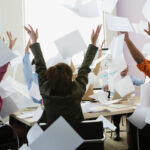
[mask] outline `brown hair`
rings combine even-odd
[[[67,64],[63,63],[60,63],[56,64],[56,65],[49,68],[48,69],[46,73],[52,89],[51,94],[55,96],[57,95],[58,96],[63,96],[67,95],[70,91],[71,88],[70,88],[72,84],[72,70]]]

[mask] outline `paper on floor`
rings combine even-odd
[[[140,129],[143,129],[146,124],[145,121],[146,117],[149,112],[149,110],[150,108],[142,107],[138,107],[140,108],[137,108],[131,116],[126,119],[129,121],[135,126]]]
[[[128,18],[118,17],[119,16],[106,15],[107,25],[108,25],[108,29],[114,31],[120,31],[129,32],[133,32],[133,30]]]
[[[15,58],[17,57],[7,46],[0,38],[0,66],[2,66],[9,62]]]
[[[116,129],[116,126],[115,126],[108,120],[103,116],[101,115],[95,120],[100,121],[104,122],[103,123],[103,128],[112,130],[113,131],[117,130]]]
[[[32,150],[42,150],[44,145],[44,150],[51,150],[49,149],[56,150],[72,150],[76,149],[79,145],[83,143],[83,140],[76,132],[63,118],[64,117],[59,117],[51,126],[46,129],[44,133],[35,140],[30,146]]]
[[[103,0],[102,7],[103,11],[108,13],[112,13],[112,12],[116,5],[118,1],[119,0]]]
[[[30,146],[41,134],[42,136],[43,132],[43,131],[40,126],[36,123],[36,125],[35,123],[33,127],[32,125],[32,128],[28,131],[27,135],[27,139]],[[44,145],[43,144],[43,146],[44,146]]]
[[[74,31],[68,34],[63,37],[60,38],[55,41],[55,44],[58,49],[58,50],[64,59],[65,59],[72,56],[73,55],[81,51],[86,49],[87,47],[79,31],[77,30]]]

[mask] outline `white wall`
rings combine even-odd
[[[8,39],[6,35],[6,31],[8,31],[12,32],[13,36],[13,37],[17,37],[16,45],[15,45],[14,49],[15,49],[21,52],[20,53],[24,54],[24,42],[23,29],[24,23],[23,6],[24,0],[0,0],[0,36],[4,36],[6,40],[7,44],[8,43]],[[20,81],[24,81],[23,80],[22,68],[20,64],[17,69],[16,79]],[[14,70],[10,65],[7,74],[7,75],[10,74],[12,75]]]

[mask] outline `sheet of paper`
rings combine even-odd
[[[34,113],[30,112],[32,113],[25,113],[18,116],[18,118],[22,119],[29,118],[33,117],[34,115]]]
[[[137,108],[131,116],[126,119],[129,121],[135,126],[139,129],[144,129],[142,128],[146,125],[145,121],[146,117],[149,112],[149,110],[150,108],[140,107],[141,108]]]
[[[40,94],[39,86],[34,82],[32,82],[32,85],[29,92],[31,97],[33,97],[38,100],[40,101],[42,98]]]
[[[16,50],[12,52],[17,56],[15,59],[11,60],[11,62],[10,62],[12,67],[19,65],[21,62],[22,64],[23,57],[20,53],[20,52]]]
[[[36,125],[35,123],[33,127],[32,125],[32,128],[28,131],[27,135],[27,139],[30,146],[40,135],[42,135],[44,131],[42,130],[40,126],[36,123]],[[44,145],[43,144],[43,146],[44,146]]]
[[[108,13],[112,13],[112,12],[116,5],[118,1],[119,0],[103,0],[102,7],[103,11]]]
[[[145,118],[145,123],[150,124],[150,109],[148,113],[147,111],[146,120]]]
[[[44,150],[51,150],[49,149],[56,150],[72,150],[76,149],[79,145],[83,143],[83,140],[75,131],[63,118],[64,117],[59,117],[50,127],[46,129],[44,133],[33,142],[32,143],[30,146],[32,150],[42,150],[44,144]]]
[[[14,59],[15,57],[16,59],[16,56],[7,46],[0,38],[0,55],[1,53],[0,58],[0,66],[2,66],[7,63]]]
[[[27,146],[27,144],[23,144],[19,149],[20,150],[31,150],[30,147]]]
[[[82,112],[85,113],[90,112],[90,109],[92,104],[89,102],[83,102],[85,103],[81,103]]]
[[[98,17],[99,15],[99,10],[97,2],[97,0],[90,0],[85,2],[83,1],[78,1],[73,7],[69,6],[64,6],[77,14],[82,17]]]
[[[133,92],[134,92],[135,88],[131,79],[129,76],[127,76],[125,77],[118,82],[116,83],[115,88],[115,89],[121,97],[123,97]]]
[[[33,120],[36,122],[40,119],[43,113],[43,109],[40,107],[38,107],[36,111],[34,113]]]
[[[150,54],[150,43],[146,43],[148,44],[145,44],[142,50],[142,53],[145,54]]]
[[[79,31],[77,30],[74,31],[68,34],[63,37],[62,37],[55,41],[55,44],[58,49],[58,50],[64,59],[65,59],[72,56],[73,54],[74,56],[74,54],[86,49],[87,47]]]
[[[146,84],[141,85],[140,94],[140,99],[142,108],[143,107],[150,107],[150,93],[149,88],[150,90],[150,84],[148,83]]]
[[[112,66],[114,69],[115,70],[119,72],[120,72],[127,68],[127,64],[125,59],[124,56],[123,52],[124,40],[124,34],[122,34],[114,38],[114,40],[112,40],[112,44],[111,42],[109,49],[111,50],[112,54]]]
[[[129,32],[133,32],[133,30],[128,18],[118,17],[119,16],[106,15],[107,25],[108,25],[108,29],[114,31],[120,31]]]
[[[9,115],[14,113],[18,111],[19,109],[12,99],[13,98],[8,97],[6,98],[4,98],[3,101],[2,110],[1,108],[0,115],[3,119],[4,118],[8,117]]]
[[[106,129],[109,129],[113,131],[117,130],[116,129],[116,126],[115,126],[108,120],[103,116],[101,115],[95,120],[100,121],[104,122],[103,123],[103,127]]]
[[[150,22],[150,8],[149,10],[150,6],[150,0],[147,0],[143,8],[142,12],[145,18]]]

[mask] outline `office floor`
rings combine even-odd
[[[106,138],[104,147],[106,147],[103,149],[108,150],[126,150],[127,148],[127,133],[125,132],[120,132],[120,135],[122,139],[121,141],[114,141],[113,138],[109,137],[112,135],[110,133],[106,133]],[[121,130],[126,130],[126,120],[125,119],[127,118],[123,117],[123,121],[124,125],[123,127],[121,122],[120,126],[121,124]]]

